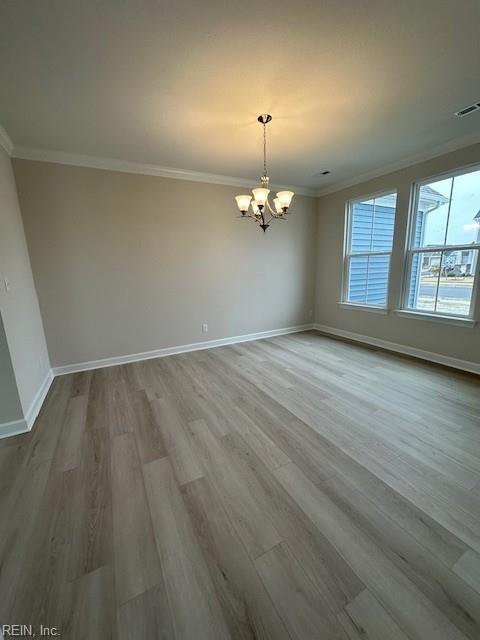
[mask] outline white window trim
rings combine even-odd
[[[455,170],[443,172],[412,183],[411,188],[404,262],[404,275],[402,284],[401,303],[401,308],[393,311],[402,316],[425,320],[437,320],[441,323],[467,327],[473,327],[476,323],[476,313],[480,274],[480,244],[458,245],[446,245],[435,247],[414,247],[414,240],[416,224],[417,206],[421,186],[427,185],[434,181],[456,177],[480,170],[480,164],[476,163]],[[418,253],[431,253],[436,252],[440,253],[451,250],[464,250],[478,249],[479,253],[475,270],[470,312],[468,316],[440,313],[434,311],[414,309],[408,306],[408,301],[410,290],[411,273],[413,262],[413,256]]]
[[[389,312],[388,308],[384,306],[372,305],[366,305],[362,303],[344,302],[340,301],[336,304],[338,304],[340,308],[350,310],[357,310],[369,312],[384,315],[388,314]]]
[[[418,310],[408,309],[397,309],[392,311],[401,317],[440,323],[466,328],[473,328],[478,322],[468,317],[450,315],[434,314]]]
[[[384,314],[388,314],[388,305],[390,284],[391,260],[393,249],[393,239],[392,242],[392,248],[389,252],[383,251],[379,251],[348,253],[351,237],[351,230],[352,208],[354,203],[361,202],[394,194],[398,200],[398,191],[396,187],[393,188],[350,199],[346,201],[345,210],[344,236],[343,251],[343,263],[340,301],[338,303],[341,308],[368,311]],[[387,285],[387,301],[386,305],[371,305],[364,303],[359,303],[348,301],[349,271],[349,261],[352,256],[358,257],[375,255],[379,256],[386,255],[390,257],[388,278]],[[396,218],[396,208],[395,210],[395,220]]]

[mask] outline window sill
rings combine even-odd
[[[434,322],[467,328],[472,328],[476,325],[476,321],[470,318],[466,318],[442,315],[432,314],[417,311],[402,309],[394,310],[394,313],[402,317]]]
[[[362,304],[346,302],[338,302],[337,304],[343,309],[364,311],[384,315],[388,314],[388,310],[386,307],[372,306]]]

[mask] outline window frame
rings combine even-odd
[[[475,322],[476,316],[480,274],[480,243],[470,244],[453,244],[434,247],[415,247],[415,233],[418,210],[417,206],[421,187],[432,182],[460,176],[480,170],[480,163],[475,163],[463,167],[439,173],[411,182],[407,231],[404,260],[404,274],[402,282],[400,313],[413,316],[423,316],[427,319],[443,321],[452,321],[452,324],[471,324]],[[431,310],[416,309],[408,306],[410,290],[414,254],[440,253],[440,265],[442,264],[443,252],[453,250],[458,251],[474,249],[478,250],[473,283],[470,310],[469,315],[461,315]],[[437,301],[439,286],[437,286],[435,305]]]
[[[354,198],[347,199],[345,206],[344,240],[343,247],[343,261],[341,291],[341,295],[339,305],[344,308],[351,308],[364,309],[370,311],[376,311],[380,313],[388,313],[389,305],[391,265],[392,259],[396,222],[398,199],[398,190],[395,186],[394,187]],[[395,211],[394,230],[392,240],[392,248],[388,251],[351,252],[353,208],[354,204],[394,194],[396,198]],[[372,256],[390,256],[387,283],[386,305],[377,305],[369,303],[357,302],[348,300],[349,278],[349,268],[351,257]]]

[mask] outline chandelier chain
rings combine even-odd
[[[264,175],[266,178],[267,174],[267,170],[266,153],[266,125],[267,124],[263,123],[263,129],[264,137],[263,135],[264,141]]]

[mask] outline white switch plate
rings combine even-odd
[[[202,326],[202,332],[204,333],[208,333],[208,325],[209,324],[205,323]]]

